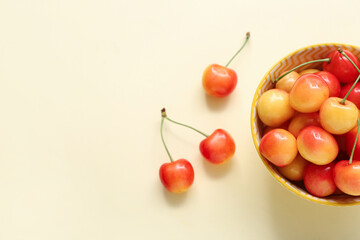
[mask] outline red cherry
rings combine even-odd
[[[360,194],[360,161],[357,160],[353,161],[350,165],[348,160],[344,160],[337,162],[334,168],[334,171],[333,176],[336,186],[342,191],[347,194],[355,196],[359,196]]]
[[[353,158],[356,159],[360,160],[360,140],[359,138],[356,142],[356,145],[355,142],[356,138],[357,132],[358,127],[356,125],[354,128],[347,133],[345,135],[345,145],[346,153],[350,156],[355,143],[355,145],[354,154]]]
[[[218,129],[214,131],[210,136],[188,125],[181,123],[175,121],[167,117],[165,110],[166,109],[162,109],[162,115],[163,119],[167,119],[167,120],[179,125],[189,128],[199,133],[206,138],[200,142],[199,148],[201,153],[205,159],[214,164],[220,164],[225,162],[232,158],[235,152],[235,143],[233,139],[229,133],[222,129]]]
[[[348,59],[344,56],[337,49],[329,54],[330,62],[324,62],[323,65],[323,69],[335,75],[341,83],[350,83],[355,81],[359,74],[357,70]],[[343,50],[350,59],[359,67],[360,67],[360,65],[359,61],[356,56],[349,51],[347,50]]]
[[[229,133],[222,129],[217,129],[208,137],[201,141],[199,148],[201,153],[205,159],[214,164],[220,164],[225,162],[232,158],[235,152],[235,143],[233,139]]]
[[[342,50],[341,48],[337,48],[339,49],[332,52],[328,55],[328,58],[312,60],[301,64],[284,73],[275,79],[270,80],[274,83],[278,82],[281,79],[288,74],[304,66],[309,64],[323,62],[323,70],[331,73],[336,76],[340,83],[349,83],[355,81],[359,74],[358,69],[360,65],[359,61],[354,54],[346,50]]]
[[[341,151],[346,152],[346,135],[348,134],[341,134],[339,135],[334,135],[335,138],[338,144],[340,152]],[[338,156],[339,158],[339,155]]]
[[[352,102],[360,109],[360,83],[356,83],[354,87],[351,91],[347,98],[347,100],[351,101]],[[354,83],[350,83],[345,85],[341,88],[341,89],[339,97],[342,98],[344,98],[351,88],[353,84]]]
[[[192,166],[190,162],[184,159],[180,159],[175,161],[161,165],[159,172],[160,179],[165,188],[169,191],[173,193],[181,193],[187,191],[191,186],[194,180],[194,171]]]
[[[167,190],[173,193],[181,193],[187,191],[191,186],[194,180],[194,171],[191,163],[184,159],[181,159],[174,161],[168,149],[163,137],[163,129],[164,119],[166,118],[166,114],[165,109],[162,109],[161,112],[162,117],[160,130],[161,138],[163,144],[166,151],[171,162],[162,164],[159,170],[159,176],[162,183]]]
[[[305,168],[304,174],[303,178],[305,187],[312,195],[319,197],[323,197],[328,196],[334,193],[336,189],[337,188],[333,179],[333,174],[334,162],[324,165],[318,165],[311,163],[307,164]]]
[[[203,74],[202,82],[205,92],[211,96],[221,98],[228,96],[235,88],[237,84],[237,75],[235,71],[229,68],[217,64],[213,64],[208,66],[205,70]]]
[[[202,84],[204,89],[207,94],[214,97],[221,98],[225,97],[232,93],[235,88],[237,84],[237,76],[236,72],[228,67],[228,66],[232,61],[239,53],[243,48],[246,44],[250,36],[249,31],[246,35],[246,39],[241,47],[229,61],[224,67],[218,64],[212,64],[208,66],[205,70],[203,74],[202,80]]]
[[[320,71],[313,74],[320,76],[327,84],[329,88],[329,97],[338,97],[340,93],[341,89],[341,86],[339,81],[336,77],[336,76],[329,72],[325,71]]]
[[[350,156],[349,161],[345,160],[340,161],[335,165],[334,172],[334,179],[335,183],[340,190],[347,194],[355,196],[360,196],[360,161],[356,157],[354,153],[356,149],[358,141],[360,126],[360,121],[358,118],[357,123],[356,135],[353,147]],[[357,160],[352,161],[356,158]]]

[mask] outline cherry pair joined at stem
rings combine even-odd
[[[159,172],[161,181],[165,187],[167,189],[171,192],[178,192],[178,193],[186,191],[192,185],[194,178],[194,173],[193,168],[190,162],[184,159],[181,159],[174,161],[167,147],[163,137],[163,128],[164,120],[167,120],[171,122],[191,129],[199,133],[205,137],[201,142],[199,146],[201,153],[205,159],[214,164],[221,164],[226,162],[233,157],[235,150],[235,144],[233,138],[224,129],[216,129],[210,136],[190,126],[173,120],[168,117],[164,107],[161,111],[162,120],[161,121],[161,137],[162,141],[170,160],[170,163],[166,163],[162,165]]]

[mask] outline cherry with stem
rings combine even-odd
[[[331,59],[329,58],[324,58],[326,59],[321,59],[309,61],[301,64],[295,67],[284,73],[274,80],[270,80],[274,83],[278,82],[281,79],[285,76],[294,71],[302,67],[313,63],[324,62],[330,62]]]
[[[342,52],[348,55],[347,59],[343,54],[339,52],[339,50],[334,50],[329,54],[327,58],[309,61],[310,62],[303,63],[286,72],[277,78],[272,80],[273,83],[275,83],[288,74],[293,71],[301,67],[312,63],[316,63],[323,62],[323,70],[331,73],[338,79],[340,83],[353,83],[358,76],[357,68],[352,65],[360,66],[359,61],[355,55],[349,51],[345,50],[341,50]]]
[[[354,151],[355,153],[356,144],[358,140],[360,128],[360,122],[358,118],[357,123],[357,131],[355,140],[352,150],[349,160],[349,165],[351,165],[353,161]]]
[[[350,94],[352,89],[353,89],[360,78],[359,71],[357,74],[357,78],[350,89],[347,93],[342,99],[337,97],[331,97],[325,100],[321,105],[319,113],[320,122],[322,127],[327,131],[333,134],[339,135],[344,134],[348,132],[355,127],[357,120],[359,115],[357,106],[352,102],[346,100]],[[341,55],[344,60],[350,64],[352,69],[357,69],[358,72],[358,68],[356,65],[340,47],[337,51],[337,54]]]
[[[173,162],[174,161],[170,153],[166,144],[163,136],[163,132],[164,118],[163,114],[162,112],[161,126],[160,130],[161,138],[163,145],[166,151],[171,162]]]
[[[162,112],[162,117],[160,130],[161,140],[170,160],[170,163],[166,163],[162,164],[159,170],[159,176],[162,183],[167,190],[173,193],[181,193],[186,192],[190,188],[193,183],[194,179],[194,172],[193,168],[191,164],[188,160],[184,159],[179,159],[175,161],[173,159],[164,140],[163,133],[164,117]]]
[[[166,110],[164,107],[161,111],[162,117],[162,122],[165,119],[169,121],[178,125],[180,125],[186,127],[195,131],[199,133],[205,137],[209,137],[210,136],[206,134],[195,128],[185,124],[175,121],[171,119],[167,116]]]
[[[348,55],[340,48],[338,48],[338,50],[345,58],[351,62],[351,63],[356,69],[359,73],[359,75],[356,79],[352,86],[344,97],[340,103],[344,105],[347,98],[350,94],[352,90],[353,90],[360,78],[360,70],[356,64],[354,63],[352,59],[350,59]]]
[[[227,161],[232,158],[235,152],[235,143],[231,135],[226,131],[222,129],[217,129],[210,135],[206,134],[203,132],[191,126],[173,120],[168,117],[164,107],[161,111],[163,120],[165,119],[175,124],[188,128],[197,132],[206,138],[200,142],[199,149],[204,158],[211,163],[216,164],[221,164]]]
[[[248,41],[250,37],[250,33],[248,31],[246,34],[246,38],[244,42],[240,48],[231,58],[224,67],[218,64],[211,64],[204,70],[202,78],[202,84],[205,91],[210,96],[218,98],[222,98],[227,96],[232,93],[235,88],[237,84],[237,76],[236,72],[232,69],[228,68],[228,67],[234,59],[242,50]]]
[[[250,32],[247,32],[246,34],[246,38],[244,42],[240,48],[232,57],[227,63],[225,66],[226,67],[230,66],[229,65],[233,60],[241,51],[245,46],[248,41],[250,37]]]
[[[360,163],[359,159],[353,160],[354,153],[358,138],[359,134],[360,126],[360,122],[358,118],[357,123],[357,130],[356,137],[351,154],[349,160],[342,160],[337,162],[333,170],[333,175],[334,181],[336,185],[340,190],[349,195],[356,196],[360,196]]]

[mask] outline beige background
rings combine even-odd
[[[250,130],[250,108],[254,92],[260,80],[273,64],[292,51],[314,43],[337,42],[360,45],[360,4],[357,0],[299,1],[276,0],[272,1],[204,0],[195,1],[149,0],[0,0],[0,240],[145,239],[352,239],[360,238],[360,207],[337,208],[320,205],[299,198],[277,183],[262,164],[253,145]],[[228,164],[218,167],[204,162],[197,148],[203,136],[170,123],[165,124],[164,135],[174,158],[187,158],[195,168],[196,179],[190,191],[182,195],[172,195],[164,190],[158,178],[158,169],[168,158],[159,138],[160,110],[165,106],[170,117],[210,133],[217,128],[224,128],[234,136],[237,147],[236,156]],[[228,99],[216,100],[205,96],[201,84],[202,71],[210,63],[225,64],[241,44],[247,31],[252,35],[249,43],[230,66],[238,72],[239,82],[235,91]]]

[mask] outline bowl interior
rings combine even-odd
[[[270,80],[277,78],[282,73],[287,70],[289,70],[298,65],[305,62],[318,59],[327,58],[329,53],[341,47],[343,49],[348,50],[360,59],[360,48],[352,45],[332,43],[328,43],[326,44],[320,44],[307,47],[297,50],[281,60],[270,69],[259,84],[254,96],[251,112],[251,127],[253,140],[258,153],[264,164],[277,181],[278,181],[285,187],[292,192],[302,197],[311,201],[328,205],[339,206],[355,205],[360,204],[360,197],[355,197],[343,194],[335,195],[323,198],[316,197],[308,193],[305,189],[302,183],[298,183],[292,182],[283,177],[278,171],[276,167],[262,156],[259,151],[259,145],[261,138],[261,133],[264,126],[258,117],[256,110],[258,100],[262,93],[274,87],[274,85]],[[301,67],[297,71],[299,72],[305,69],[312,68],[316,68],[321,70],[322,63],[316,63]]]

